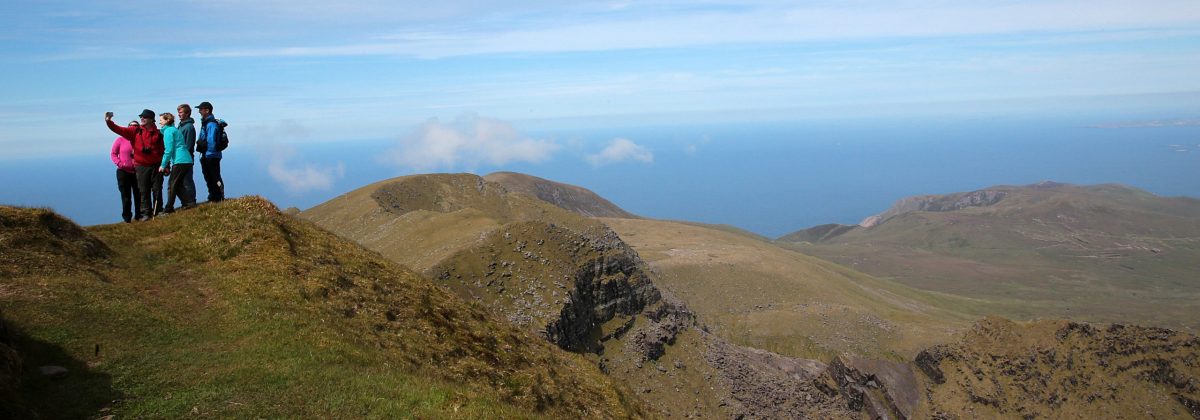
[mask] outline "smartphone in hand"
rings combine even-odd
[[[110,111],[105,113],[105,118],[106,120],[110,120],[113,118],[114,114],[114,113]]]

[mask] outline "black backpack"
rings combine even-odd
[[[225,128],[228,124],[223,120],[218,120],[218,129],[219,131],[216,137],[216,146],[218,152],[223,151],[228,148],[229,142],[227,131]]]
[[[218,130],[215,136],[216,140],[216,149],[218,152],[223,151],[228,148],[229,141],[226,129],[225,128],[228,124],[223,120],[217,120]],[[200,138],[196,143],[196,151],[200,153],[206,153],[208,145],[207,138]],[[207,131],[207,123],[203,126]],[[204,133],[203,137],[207,137],[207,133]]]

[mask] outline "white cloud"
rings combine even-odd
[[[650,150],[643,146],[639,145],[628,139],[622,138],[616,138],[609,143],[603,150],[598,153],[586,156],[585,158],[593,167],[597,167],[620,162],[631,161],[637,161],[645,163],[653,163],[653,154]]]
[[[273,154],[268,163],[268,172],[272,179],[278,182],[290,193],[300,193],[313,190],[327,190],[331,188],[335,180],[342,178],[345,174],[345,168],[344,163],[340,161],[332,166],[320,166],[309,163],[305,163],[295,167],[289,162],[295,154],[294,149],[288,148]]]
[[[307,162],[295,163],[298,153],[295,147],[288,143],[310,137],[310,131],[307,127],[295,120],[280,120],[272,124],[248,125],[241,134],[248,142],[255,142],[261,159],[266,159],[266,168],[269,176],[285,188],[288,193],[296,194],[316,190],[329,190],[336,180],[345,177],[345,164],[339,161],[331,165],[321,165]]]
[[[444,123],[434,117],[418,127],[412,134],[401,138],[399,145],[384,156],[384,161],[419,170],[427,170],[437,168],[474,167],[480,164],[502,165],[514,162],[525,162],[538,163],[548,159],[561,147],[553,141],[534,139],[524,135],[509,123],[472,114],[464,114],[451,123]]]

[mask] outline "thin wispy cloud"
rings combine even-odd
[[[594,167],[598,167],[625,162],[639,162],[648,164],[653,162],[654,156],[649,149],[630,140],[625,138],[616,138],[608,143],[604,149],[597,153],[585,156],[585,160]]]
[[[302,161],[295,147],[289,142],[310,137],[310,129],[296,120],[279,120],[272,124],[259,124],[249,126],[239,132],[245,143],[254,144],[269,176],[289,193],[296,194],[320,190],[329,190],[337,180],[345,177],[345,164],[340,161],[322,164]]]
[[[980,2],[911,1],[884,3],[859,1],[809,4],[770,1],[689,3],[683,2],[597,2],[566,5],[537,1],[496,4],[461,1],[429,6],[369,0],[334,3],[310,1],[204,2],[190,23],[220,22],[219,42],[201,43],[180,48],[153,48],[167,41],[150,39],[148,45],[117,30],[76,36],[67,49],[42,51],[42,60],[98,59],[101,51],[123,45],[148,47],[132,57],[204,58],[391,56],[434,58],[488,54],[581,52],[845,40],[946,37],[1015,34],[1077,34],[1082,32],[1140,30],[1143,36],[1171,36],[1170,32],[1200,24],[1200,9],[1193,0],[1153,0],[1134,2],[1119,0],[1079,0]],[[80,31],[107,19],[94,18],[87,20],[71,19],[72,30]],[[154,9],[128,6],[110,12],[122,17]],[[266,15],[274,18],[269,22],[246,17]],[[174,27],[161,22],[163,32]],[[22,30],[46,30],[34,26]]]
[[[1072,97],[1200,91],[1200,9],[1194,0],[980,0],[953,2],[934,0],[803,2],[780,0],[678,0],[553,2],[546,0],[491,2],[450,0],[436,4],[366,0],[335,3],[313,0],[211,1],[194,4],[188,13],[161,20],[161,4],[152,1],[100,2],[68,0],[0,5],[11,23],[0,29],[0,60],[5,66],[0,107],[20,114],[0,116],[0,158],[93,153],[98,139],[109,135],[94,117],[109,109],[121,115],[203,100],[218,104],[218,116],[245,126],[286,116],[311,123],[315,141],[380,140],[422,123],[428,116],[480,113],[535,128],[704,120],[735,121],[843,116],[926,109],[936,103],[1014,100],[1010,109],[1022,110],[1021,98]],[[482,164],[490,160],[459,150],[422,167]],[[204,38],[146,35],[176,33],[178,27],[209,27]],[[1076,108],[1127,107],[1126,103],[1078,100]],[[138,31],[112,31],[115,22],[140,21]],[[1155,100],[1159,110],[1195,102]]]
[[[909,2],[883,5],[852,2],[835,5],[800,6],[746,3],[743,7],[718,10],[707,8],[678,10],[666,15],[642,14],[637,7],[620,8],[625,12],[599,16],[583,15],[574,19],[534,20],[518,24],[494,27],[462,25],[452,32],[422,31],[373,36],[365,42],[347,42],[322,45],[295,45],[261,48],[235,48],[196,51],[199,57],[396,55],[429,58],[484,54],[600,51],[764,43],[777,43],[910,37],[972,36],[989,34],[1072,33],[1101,30],[1160,28],[1165,30],[1200,23],[1200,10],[1192,0],[1160,0],[1149,2],[1061,0],[1049,2],[969,3]],[[504,28],[534,28],[510,30]]]
[[[445,123],[436,118],[427,121],[408,135],[402,137],[398,145],[381,158],[387,163],[418,170],[464,168],[474,168],[481,164],[500,165],[519,162],[538,163],[548,160],[561,147],[552,140],[534,139],[522,133],[508,122],[471,114],[464,114],[452,122]]]
[[[339,161],[332,165],[319,165],[311,163],[296,163],[292,161],[296,154],[294,147],[279,145],[268,160],[267,169],[270,177],[284,187],[287,192],[295,194],[317,190],[329,190],[333,185],[335,181],[345,176],[345,166],[343,162]]]

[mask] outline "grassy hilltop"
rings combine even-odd
[[[46,210],[0,207],[0,310],[21,360],[19,391],[5,394],[3,408],[17,417],[77,418],[113,414],[119,417],[177,417],[196,414],[224,417],[521,417],[638,416],[643,411],[620,386],[595,369],[594,365],[493,317],[488,311],[454,296],[411,271],[303,221],[281,214],[270,202],[254,197],[227,201],[143,223],[82,228]],[[36,372],[40,365],[65,365],[71,373],[62,380],[45,379]]]

